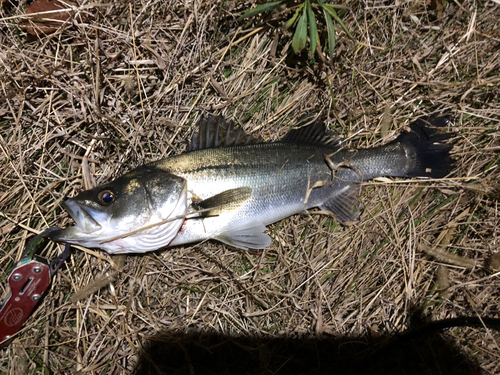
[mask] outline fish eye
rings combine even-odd
[[[99,203],[104,206],[107,206],[114,202],[116,198],[116,196],[115,192],[109,189],[106,189],[99,192],[98,197]]]

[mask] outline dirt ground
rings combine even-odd
[[[0,289],[5,296],[7,276],[31,236],[53,225],[66,226],[73,222],[60,206],[63,198],[108,181],[142,164],[182,152],[198,119],[210,111],[220,113],[266,141],[277,141],[305,114],[321,116],[327,126],[346,139],[348,147],[369,147],[391,141],[416,118],[438,111],[449,117],[455,163],[452,174],[442,180],[381,180],[366,184],[359,224],[341,227],[334,218],[310,211],[269,226],[268,231],[273,240],[269,250],[245,252],[211,241],[146,254],[117,257],[96,249],[74,248],[72,256],[56,275],[49,293],[8,348],[0,350],[0,373],[11,374],[225,374],[326,373],[415,374],[500,374],[500,333],[484,326],[417,331],[428,322],[457,317],[500,317],[499,205],[500,93],[500,1],[344,1],[340,14],[352,38],[336,23],[337,41],[332,61],[327,52],[293,54],[292,31],[283,28],[295,10],[282,7],[266,15],[241,21],[237,17],[255,3],[228,1],[143,1],[82,2],[78,5],[67,3],[72,15],[54,34],[33,36],[26,33],[25,3],[0,2]],[[61,253],[63,247],[51,243],[42,254],[51,260]],[[321,40],[326,40],[326,27],[318,12],[318,29]],[[413,337],[397,335],[409,329],[418,329]]]

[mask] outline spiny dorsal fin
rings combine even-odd
[[[198,129],[193,134],[187,150],[190,151],[213,148],[218,148],[252,144],[260,143],[262,139],[251,136],[245,133],[243,129],[234,125],[232,121],[226,121],[221,115],[217,116],[210,115],[207,117],[203,117],[198,124]]]
[[[238,208],[251,197],[252,191],[252,187],[239,187],[241,188],[230,189],[195,204],[200,210],[209,210],[202,213],[203,217],[212,216],[217,216],[225,212],[229,212]]]
[[[303,144],[333,147],[341,145],[341,139],[337,137],[330,131],[326,132],[324,123],[313,118],[305,118],[280,141],[283,143],[288,143],[305,145]]]

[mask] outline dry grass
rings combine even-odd
[[[129,373],[136,367],[151,336],[163,331],[169,341],[177,343],[179,333],[186,340],[197,332],[244,338],[238,347],[242,362],[254,357],[258,366],[240,373],[269,373],[290,368],[290,358],[280,340],[286,337],[307,339],[324,338],[364,341],[367,348],[381,338],[405,330],[415,310],[423,319],[434,320],[457,316],[500,316],[500,273],[485,268],[485,261],[498,250],[500,215],[498,204],[500,131],[500,6],[497,1],[452,1],[441,15],[418,1],[345,2],[350,9],[343,19],[356,40],[348,40],[340,28],[335,62],[317,64],[292,54],[289,37],[274,33],[275,20],[245,25],[236,23],[236,15],[248,5],[213,1],[184,2],[147,0],[98,4],[84,1],[71,20],[52,35],[29,38],[17,28],[23,6],[0,9],[0,185],[0,268],[6,271],[19,258],[28,238],[51,225],[65,226],[72,222],[59,206],[62,199],[92,185],[103,183],[143,163],[183,151],[190,129],[204,111],[213,109],[239,121],[245,129],[271,141],[281,138],[303,113],[321,113],[329,126],[349,139],[350,147],[372,146],[385,142],[413,119],[439,108],[448,114],[453,124],[456,166],[451,178],[442,181],[370,184],[363,199],[364,213],[359,226],[341,227],[332,218],[311,213],[297,215],[269,227],[273,246],[262,252],[240,252],[213,241],[127,258],[123,270],[113,271],[114,259],[102,252],[79,248],[55,277],[52,290],[12,345],[1,352],[0,373],[104,374]],[[472,361],[486,374],[500,374],[500,335],[487,329],[457,329],[446,332],[445,339]],[[419,251],[419,243],[477,261],[473,268],[445,264]],[[168,352],[173,363],[182,358],[179,373],[209,373],[198,369],[196,352],[181,342],[181,350]],[[71,296],[108,272],[113,283],[75,303]],[[62,249],[53,244],[43,253],[52,260]],[[233,354],[217,354],[220,361],[238,352],[233,346]],[[213,353],[223,344],[204,347]]]

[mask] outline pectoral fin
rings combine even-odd
[[[241,226],[233,228],[218,235],[214,238],[228,245],[245,250],[252,249],[264,249],[270,246],[271,242],[271,237],[264,232],[266,228],[262,223],[251,222]]]
[[[198,209],[203,211],[201,215],[203,217],[220,215],[226,212],[230,212],[238,208],[251,197],[252,191],[252,187],[239,187],[241,188],[230,189],[195,204]]]

